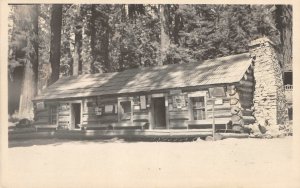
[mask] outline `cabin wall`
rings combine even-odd
[[[189,111],[189,104],[187,96],[187,93],[175,92],[170,91],[169,95],[167,95],[168,103],[167,109],[169,118],[169,128],[174,129],[186,128],[187,126],[187,120],[188,122],[190,116]]]
[[[149,125],[149,129],[153,129],[157,128],[154,121],[154,102],[155,98],[161,98],[164,102],[165,111],[161,112],[166,116],[165,129],[188,129],[188,121],[193,120],[208,120],[209,123],[213,116],[213,102],[214,102],[214,114],[215,119],[228,119],[232,118],[232,98],[227,87],[225,85],[217,87],[224,89],[224,96],[215,98],[215,103],[210,97],[208,88],[188,90],[187,88],[184,89],[170,90],[160,93],[142,94],[123,97],[113,96],[108,96],[104,97],[100,96],[96,97],[90,97],[81,99],[60,101],[56,101],[57,109],[57,123],[60,129],[72,129],[72,120],[71,116],[72,108],[72,103],[81,103],[81,124],[85,127],[101,128],[106,129],[110,125],[118,126],[119,127],[131,125]],[[46,120],[50,118],[45,110],[43,111],[39,111],[37,116],[40,120],[38,121],[46,123]],[[121,103],[126,101],[130,103],[130,113],[125,113]],[[126,115],[124,119],[124,114]]]
[[[109,97],[92,97],[83,99],[82,124],[88,127],[90,126],[94,127],[105,128],[111,124],[117,124],[118,127],[127,126],[129,122],[132,125],[142,124],[146,125],[148,123],[150,129],[155,129],[156,127],[154,120],[153,101],[156,98],[164,98],[165,112],[163,112],[166,117],[166,129],[187,129],[189,120],[194,120],[194,113],[192,105],[192,98],[203,97],[205,98],[204,105],[205,110],[204,111],[203,120],[211,119],[213,118],[212,109],[213,104],[210,98],[208,89],[203,89],[201,90],[171,90],[161,93],[157,93],[145,95],[141,94],[132,96],[122,97],[113,96]],[[217,101],[214,106],[215,110],[214,115],[216,119],[231,118],[231,99],[227,91],[225,86],[221,86],[225,89],[225,96],[215,98]],[[131,107],[131,114],[129,119],[122,119],[121,103],[125,101],[130,101]],[[113,110],[109,114],[104,111],[109,109]]]
[[[84,99],[83,105],[82,122],[83,125],[88,127],[93,125],[93,128],[106,128],[110,125],[113,124],[118,127],[123,127],[121,126],[127,127],[129,123],[133,125],[141,123],[149,123],[149,107],[147,107],[147,97],[144,95],[136,95],[138,96],[122,97],[118,97],[114,96],[108,97],[100,97],[102,96]],[[127,101],[130,105],[129,109],[131,109],[130,113],[125,113],[122,104]]]
[[[70,119],[71,119],[70,116],[71,115],[70,112],[70,104],[66,102],[60,102],[58,105],[58,127],[61,129],[68,129],[70,126],[70,122],[71,124]]]
[[[58,115],[57,108],[57,104],[55,103],[47,103],[39,102],[34,104],[34,112],[35,122],[33,123],[40,125],[50,125],[57,124],[57,113]]]
[[[83,99],[82,125],[90,125],[102,127],[107,127],[108,124],[117,122],[118,120],[117,107],[117,102],[118,104],[117,98],[110,97],[106,98],[95,97],[91,98]]]
[[[230,98],[227,92],[226,87],[222,86],[220,87],[224,89],[225,95],[220,97],[216,97],[214,101],[210,97],[208,89],[190,90],[184,90],[180,92],[176,92],[170,91],[168,98],[168,104],[169,120],[170,128],[173,129],[188,128],[188,121],[193,120],[211,120],[213,117],[213,104],[214,102],[214,116],[216,120],[218,119],[231,118],[231,111]],[[180,104],[181,105],[175,104],[181,101],[185,101]],[[199,100],[199,107],[197,107],[197,100]],[[198,113],[203,114],[199,116]]]
[[[236,93],[235,97],[238,99],[238,104],[232,109],[233,113],[235,110],[235,115],[232,116],[234,116],[238,115],[240,120],[239,122],[234,122],[242,125],[246,125],[253,124],[255,121],[253,109],[254,102],[253,104],[254,86],[255,82],[253,74],[253,69],[251,65],[239,83],[235,85]]]
[[[216,100],[221,102],[218,104],[215,103],[214,108],[214,117],[217,118],[231,118],[231,110],[230,101],[230,97],[226,96],[227,97],[218,97]],[[212,119],[213,117],[213,102],[212,100],[208,100],[207,103],[207,119]]]
[[[146,95],[139,95],[137,96],[131,97],[132,101],[132,109],[133,113],[132,120],[134,122],[149,123],[149,115],[150,105]]]
[[[42,109],[36,109],[35,112],[35,124],[37,124],[41,125],[46,124],[44,125],[48,124],[49,118],[49,110],[46,108]]]

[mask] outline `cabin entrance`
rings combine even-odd
[[[166,127],[166,112],[165,103],[165,99],[164,97],[161,97],[157,98],[152,98],[153,104],[153,114],[154,128],[163,129],[167,128]]]
[[[80,127],[79,123],[80,125],[81,123],[81,104],[79,103],[72,103],[71,106],[71,129],[79,129]]]

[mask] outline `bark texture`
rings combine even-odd
[[[36,38],[37,40],[38,32],[38,12],[39,10],[38,5],[33,5],[29,7],[30,11],[28,11],[32,14],[31,18],[32,30],[30,33],[34,36],[27,36],[27,48],[32,50],[27,51],[25,56],[24,67],[24,73],[23,82],[21,88],[20,100],[19,109],[19,117],[22,118],[27,118],[32,119],[34,115],[32,99],[36,96],[37,92],[37,86],[38,64],[38,44]]]
[[[60,67],[60,49],[61,37],[62,17],[62,5],[60,4],[53,4],[55,5],[52,5],[51,24],[50,22],[51,30],[51,35],[50,54],[50,58],[51,68],[52,70],[50,79],[48,83],[48,85],[50,85],[59,79]]]

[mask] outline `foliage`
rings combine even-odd
[[[35,46],[38,41],[38,37],[34,29],[33,20],[35,16],[36,12],[33,11],[34,7],[33,5],[21,5],[15,6],[17,5],[9,7],[11,8],[9,18],[9,44],[8,65],[9,75],[13,80],[13,72],[16,67],[23,66],[27,63],[33,63],[32,58],[37,55],[35,50]]]

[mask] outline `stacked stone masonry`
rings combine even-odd
[[[282,74],[282,69],[280,66],[275,49],[273,48],[273,44],[270,40],[266,38],[262,38],[252,42],[250,46],[250,52],[252,56],[255,59],[254,64],[254,76],[255,80],[254,97],[253,101],[254,103],[254,115],[258,123],[262,125],[267,125],[265,124],[273,125],[284,124],[288,123],[288,118],[286,101],[284,92],[284,88]]]

